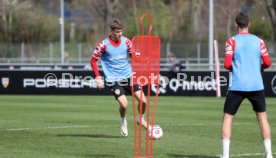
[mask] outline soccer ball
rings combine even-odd
[[[150,139],[155,139],[153,140],[158,139],[159,139],[163,136],[163,132],[160,126],[158,125],[154,125],[150,131],[148,133]]]

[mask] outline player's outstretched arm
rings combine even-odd
[[[225,56],[224,65],[225,69],[230,70],[231,72],[232,68],[232,65],[233,55],[235,47],[235,41],[233,37],[231,38],[230,38],[226,41],[225,48]]]
[[[225,57],[224,64],[225,69],[230,70],[232,70],[232,65],[233,55],[227,55],[226,53]]]
[[[271,66],[272,63],[269,56],[268,55],[266,56],[262,56],[262,61],[263,61],[262,65],[262,69],[265,69]]]
[[[102,89],[100,88],[104,88],[104,82],[102,78],[102,76],[100,76],[100,74],[98,70],[97,61],[97,59],[93,57],[92,56],[90,63],[94,73],[96,77],[95,79],[96,79],[97,84],[97,88]]]
[[[100,74],[98,70],[97,61],[97,59],[93,57],[92,57],[90,61],[91,67],[92,68],[94,73],[96,77],[100,76]]]
[[[99,89],[104,88],[104,82],[98,70],[97,62],[98,60],[105,51],[106,50],[106,46],[104,41],[103,41],[99,43],[95,49],[93,53],[92,57],[90,61],[91,66],[96,77],[97,86]]]
[[[262,71],[267,68],[271,66],[271,64],[272,64],[268,53],[264,42],[261,38],[260,40],[261,48],[261,57],[263,62],[262,65]]]

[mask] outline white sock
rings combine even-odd
[[[223,156],[228,156],[229,157],[230,144],[230,140],[228,139],[224,139],[222,140],[223,154],[222,152]]]
[[[121,123],[123,124],[127,124],[126,116],[121,118]]]
[[[272,155],[271,144],[271,139],[267,139],[263,140],[263,142],[265,150],[266,155]]]

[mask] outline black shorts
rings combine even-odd
[[[110,90],[116,99],[117,100],[120,96],[125,95],[125,91],[126,92],[131,95],[132,95],[132,92],[131,79],[129,78],[119,81],[113,82],[108,82],[107,81],[106,86],[110,88]],[[139,91],[141,89],[139,85],[137,84],[135,84],[134,87],[134,92]]]
[[[265,112],[266,110],[265,95],[263,90],[259,91],[246,92],[242,91],[228,91],[225,102],[224,107],[224,113],[229,113],[227,114],[235,115],[242,101],[246,98],[251,102],[253,109],[256,112]]]

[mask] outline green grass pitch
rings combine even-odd
[[[133,112],[132,108],[131,97],[128,97],[129,103],[128,111],[127,115],[129,134],[127,138],[121,137],[120,132],[120,121],[117,103],[112,96],[10,96],[2,95],[0,98],[0,158],[133,158]],[[162,127],[164,134],[161,140],[154,141],[154,158],[175,158],[179,157],[194,158],[213,158],[219,156],[221,149],[221,137],[220,130],[224,98],[206,97],[162,97],[158,97],[157,112],[155,122]],[[263,146],[258,125],[253,111],[248,101],[244,101],[239,110],[234,121],[231,145],[231,156],[253,158],[263,157]],[[272,141],[273,153],[276,153],[276,136],[276,98],[267,98],[267,110],[272,132]]]

